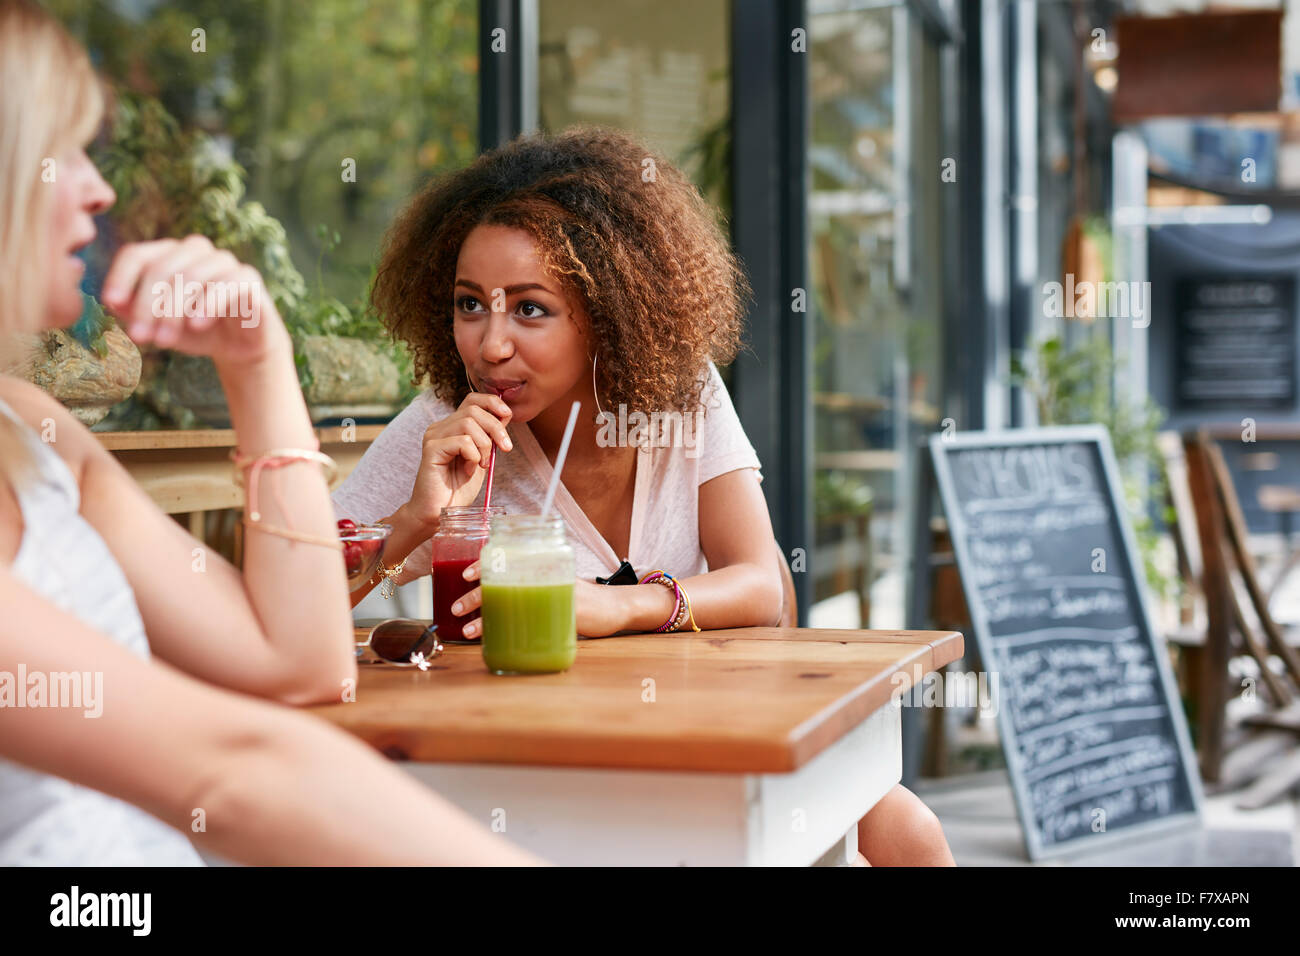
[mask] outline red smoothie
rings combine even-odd
[[[501,505],[485,509],[479,506],[445,507],[440,515],[438,532],[432,538],[431,570],[433,597],[433,616],[439,640],[466,641],[463,628],[480,617],[478,610],[462,616],[452,614],[451,605],[477,586],[478,582],[466,582],[462,576],[465,569],[477,560],[488,536],[490,518],[503,514],[505,510]]]
[[[481,617],[478,609],[470,614],[458,616],[452,613],[451,607],[454,602],[476,587],[478,582],[466,581],[462,576],[465,569],[478,559],[474,557],[451,558],[433,562],[432,567],[434,622],[437,626],[437,639],[465,640],[463,629],[466,624]]]

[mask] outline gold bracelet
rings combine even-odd
[[[291,540],[327,547],[338,552],[343,550],[341,541],[337,538],[327,538],[294,531],[290,529],[269,525],[261,521],[245,518],[243,522],[245,527]]]
[[[391,599],[395,593],[396,587],[395,578],[402,573],[407,559],[406,558],[391,568],[386,568],[381,565],[376,573],[380,576],[380,592],[384,599]],[[375,579],[373,574],[371,580]]]

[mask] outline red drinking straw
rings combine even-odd
[[[485,517],[490,506],[496,454],[497,447],[494,442],[490,450],[488,469],[488,473],[486,479],[486,487],[484,509],[483,509]],[[467,380],[470,384],[473,391],[478,392],[482,391],[469,379],[468,369],[466,375]]]
[[[488,467],[488,471],[486,479],[486,488],[484,510],[485,516],[490,505],[497,447],[494,443],[491,448]]]

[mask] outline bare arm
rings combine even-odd
[[[436,517],[430,524],[411,515],[408,505],[404,505],[392,514],[380,519],[378,523],[391,525],[393,529],[385,545],[383,560],[384,565],[391,567],[400,563],[438,531],[438,522]],[[351,606],[354,607],[379,584],[380,577],[377,571],[371,579],[350,595]],[[420,576],[412,568],[398,580],[403,584]]]
[[[0,756],[132,802],[226,859],[253,864],[343,865],[440,864],[518,864],[538,861],[479,825],[357,741],[309,715],[208,687],[163,665],[142,660],[49,603],[0,568],[0,670],[15,673],[21,663],[28,674],[78,671],[102,674],[102,716],[87,719],[82,710],[67,708],[6,708],[0,711]],[[203,810],[204,831],[191,832],[196,810]]]
[[[356,674],[343,559],[337,550],[248,529],[242,572],[203,547],[158,510],[94,438],[64,415],[58,450],[81,460],[82,513],[104,538],[133,587],[155,654],[191,674],[229,688],[295,703],[338,699],[342,681]],[[241,453],[252,458],[278,448],[314,449],[315,438],[294,370],[290,338],[256,272],[199,237],[126,246],[116,258],[105,281],[105,299],[139,343],[154,343],[212,357],[220,376]],[[336,540],[333,512],[321,467],[311,461],[263,471],[257,490],[264,523],[329,540]],[[156,307],[155,285],[171,283],[175,276],[207,288],[233,289],[219,315],[171,315]]]
[[[782,581],[773,557],[777,549],[766,504],[756,472],[748,467],[720,475],[699,487],[699,535],[709,572],[680,580],[690,598],[696,623],[703,629],[776,625],[782,612]],[[643,585],[600,589],[609,592],[628,591],[619,630],[650,631],[663,624],[673,609],[673,591],[660,585]]]
[[[505,426],[513,415],[509,406],[495,394],[471,393],[453,413],[427,427],[423,437],[420,461],[409,500],[380,522],[393,525],[393,531],[385,548],[384,563],[390,567],[399,563],[437,532],[442,508],[450,506],[465,506],[474,501],[482,484],[493,445],[508,453],[514,448]],[[427,568],[407,568],[395,583],[403,584],[430,572]],[[377,576],[352,595],[352,607],[373,589],[378,580]],[[366,455],[379,453],[373,446]]]
[[[9,380],[3,394],[23,419],[38,429],[42,420],[53,422],[54,447],[77,477],[82,497],[81,512],[105,540],[131,585],[155,655],[193,675],[228,688],[293,703],[339,700],[343,681],[357,674],[341,558],[336,553],[302,544],[274,572],[255,577],[247,560],[245,574],[199,542],[157,508],[114,457],[56,401],[34,387]],[[298,477],[316,481],[324,520],[333,523],[321,475],[302,468]],[[297,621],[276,608],[257,610],[278,600],[299,611]],[[289,542],[277,539],[259,544],[287,549]]]

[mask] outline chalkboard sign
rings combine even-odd
[[[1297,343],[1295,281],[1289,276],[1187,278],[1177,283],[1176,344],[1174,351],[1175,402],[1180,410],[1231,410],[1246,414],[1261,410],[1293,409],[1297,395]]]
[[[1030,857],[1037,859],[1141,832],[1197,823],[1201,796],[1184,715],[1179,704],[1164,645],[1153,632],[1107,431],[1097,425],[932,437],[929,448],[979,649],[994,688],[1002,742]]]

